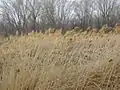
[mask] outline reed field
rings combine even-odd
[[[58,32],[52,33],[48,33],[44,34],[40,33],[29,33],[28,35],[20,36],[11,36],[9,40],[8,40],[4,38],[0,39],[0,90],[120,90],[120,35],[115,33],[107,33],[100,34],[102,33],[88,32],[81,32],[69,31],[64,35],[63,36],[59,30]]]

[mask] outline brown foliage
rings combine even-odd
[[[92,27],[90,25],[87,29],[87,33],[88,32],[92,30]]]
[[[79,32],[80,30],[80,28],[78,27],[76,27],[74,28],[75,32]]]
[[[28,36],[16,37],[6,43],[0,45],[0,90],[55,90],[119,90],[120,88],[120,63],[119,59],[120,53],[120,39],[119,41],[120,35],[113,35],[109,34],[105,37],[103,33],[103,37],[95,35],[92,36],[79,34],[73,31],[71,33],[70,31],[66,34],[66,38],[65,39],[62,35],[56,39],[56,36],[52,35],[47,35],[49,36],[44,35],[36,37],[34,36],[36,33],[33,34],[33,36]],[[92,30],[96,32],[97,28]],[[56,32],[54,33],[58,33],[60,32]]]
[[[107,24],[105,25],[101,28],[99,32],[102,33],[106,34],[107,33],[109,32],[109,28]]]
[[[120,24],[118,22],[115,26],[115,32],[119,34],[120,34]]]
[[[99,29],[98,28],[94,28],[93,27],[92,32],[98,33],[99,31]]]
[[[5,32],[0,32],[0,37],[5,38],[7,35]]]

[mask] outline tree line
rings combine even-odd
[[[111,27],[114,27],[115,24],[120,22],[120,1],[118,0],[1,0],[0,3],[0,32],[5,32],[8,34],[15,34],[16,31],[26,33],[33,31],[33,30],[39,32],[39,31],[44,32],[49,28],[61,29],[66,30],[72,29],[76,27],[83,28],[81,29],[86,30],[86,28],[90,26],[94,28],[100,28],[105,24]]]

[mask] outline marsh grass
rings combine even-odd
[[[45,35],[37,33],[32,33],[27,36],[22,36],[18,37],[16,36],[12,37],[12,39],[0,45],[0,90],[119,90],[120,88],[120,60],[119,62],[120,56],[120,39],[119,41],[120,36],[115,34],[103,34],[95,33],[91,34],[84,32],[81,33],[77,32],[71,31],[67,33],[64,36],[59,33],[61,32],[54,33],[47,35]]]

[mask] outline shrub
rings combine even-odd
[[[120,24],[116,24],[115,27],[115,32],[119,34],[120,34]]]
[[[88,32],[92,30],[92,27],[90,25],[87,29],[87,33]]]
[[[97,33],[99,32],[99,29],[98,28],[94,28],[93,27],[92,32]]]
[[[109,32],[109,28],[107,24],[105,25],[100,29],[100,33],[101,33],[105,34]]]
[[[75,32],[79,32],[80,30],[80,28],[79,27],[75,27],[74,30]]]

